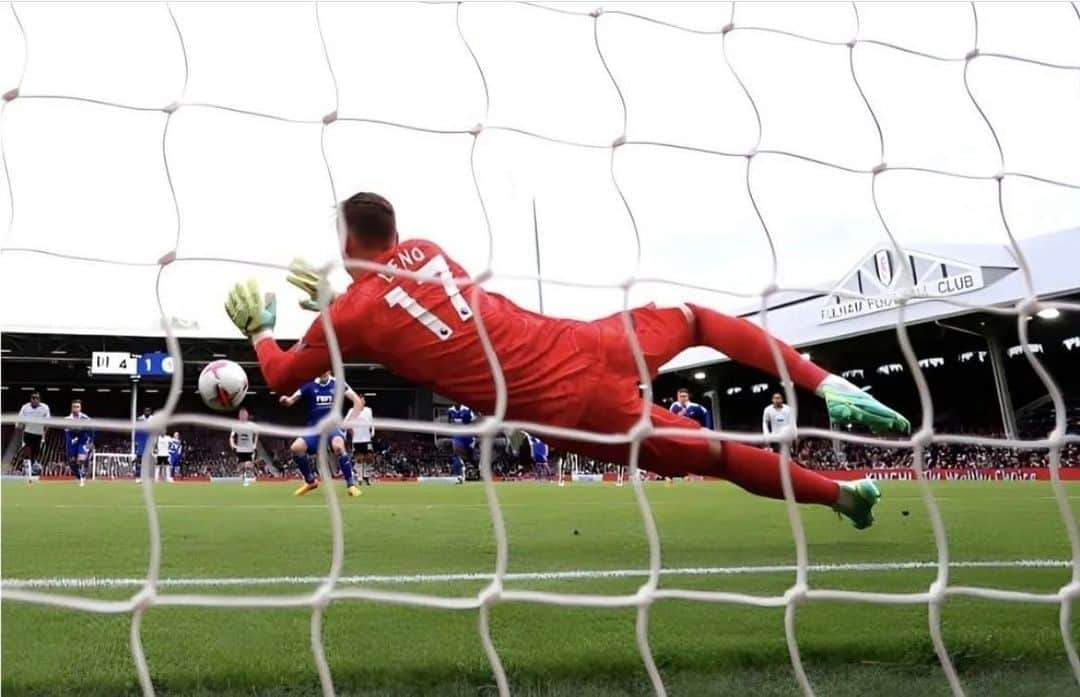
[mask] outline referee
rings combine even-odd
[[[22,406],[19,412],[19,422],[23,431],[22,441],[20,453],[25,458],[27,477],[32,476],[34,464],[40,468],[39,458],[41,453],[45,428],[44,424],[36,423],[26,423],[21,420],[28,417],[45,418],[52,416],[49,406],[41,401],[40,392],[34,391],[30,397],[30,401]]]

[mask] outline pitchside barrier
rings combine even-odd
[[[1016,467],[996,468],[946,468],[925,470],[922,475],[924,479],[935,481],[1049,481],[1053,478],[1049,468]],[[917,478],[910,468],[884,468],[880,469],[830,470],[821,473],[833,479],[850,481],[865,478],[884,480],[913,480]],[[1064,481],[1080,481],[1080,468],[1061,468],[1060,479]]]
[[[1052,481],[1050,468],[1016,467],[1000,468],[946,468],[925,470],[923,479],[933,481]],[[826,470],[818,471],[828,478],[843,481],[854,481],[866,478],[878,480],[914,481],[918,478],[910,468],[880,468],[876,469]],[[459,479],[454,476],[421,476],[417,477],[372,477],[373,481],[382,484],[394,483],[457,484]],[[617,483],[623,481],[615,471],[602,474],[572,473],[568,480],[578,483]],[[232,483],[244,481],[242,476],[183,476],[175,478],[175,482],[196,483]],[[490,479],[495,482],[516,483],[555,483],[557,479],[538,479],[527,477],[504,478],[496,475]],[[1080,468],[1061,468],[1060,481],[1080,481]],[[300,480],[294,477],[262,477],[250,481],[261,483],[295,483]],[[683,481],[723,481],[717,478],[693,475],[677,479]],[[639,478],[646,482],[662,481],[661,477],[639,470]],[[62,481],[71,479],[69,475],[56,476],[32,477],[44,481]],[[7,479],[26,480],[25,474],[11,473],[2,476]],[[115,481],[133,481],[132,476]]]

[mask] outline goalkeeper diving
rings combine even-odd
[[[366,261],[432,278],[430,282],[351,267],[352,284],[325,308],[344,357],[382,364],[395,374],[484,413],[495,413],[496,386],[473,308],[479,313],[506,385],[506,418],[606,434],[627,434],[639,421],[644,407],[639,390],[640,376],[620,314],[589,322],[549,317],[520,308],[504,296],[484,290],[436,244],[422,239],[400,240],[391,203],[375,193],[357,193],[338,206],[345,259]],[[633,331],[652,379],[660,367],[686,348],[702,345],[721,351],[735,361],[777,375],[767,333],[753,323],[692,304],[663,308],[649,305],[629,310]],[[667,435],[641,441],[638,467],[665,477],[692,474],[721,477],[759,496],[783,499],[780,455],[744,443]],[[232,322],[252,341],[269,388],[287,394],[332,366],[321,316],[315,319],[302,339],[289,350],[281,350],[273,336],[277,306],[272,294],[262,295],[253,280],[234,285],[224,306]],[[822,369],[779,340],[773,340],[793,382],[825,399],[831,419],[841,424],[861,424],[876,432],[911,430],[908,420],[843,378]],[[871,526],[879,491],[870,480],[842,484],[800,466],[790,467],[795,500],[831,507],[861,529]],[[544,436],[551,446],[604,461],[628,464],[630,443],[597,443]],[[304,264],[295,263],[288,280],[306,294],[300,305],[317,312],[320,277]],[[700,423],[653,404],[649,417],[656,428],[700,429]]]

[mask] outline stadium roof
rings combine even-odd
[[[903,250],[903,257],[889,244],[878,244],[869,250],[829,293],[777,293],[768,301],[768,325],[771,332],[796,346],[806,346],[893,329],[901,317],[894,298],[913,281],[921,299],[908,303],[903,318],[910,325],[967,313],[982,307],[1005,307],[1033,294],[1044,299],[1070,294],[1080,289],[1080,275],[1073,260],[1080,260],[1080,227],[1020,241],[1019,246],[1031,272],[1031,290],[1012,247],[1003,245],[927,244]],[[722,353],[700,346],[684,352],[663,368],[665,373],[726,360]],[[746,307],[738,314],[758,323],[762,321],[761,309]]]

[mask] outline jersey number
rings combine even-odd
[[[384,297],[390,307],[401,307],[441,340],[448,340],[454,332],[448,325],[419,303],[406,291],[400,285],[390,290]],[[463,321],[471,319],[473,313],[468,303],[461,294],[445,259],[442,255],[437,255],[416,271],[421,275],[441,278],[443,288],[458,316]]]

